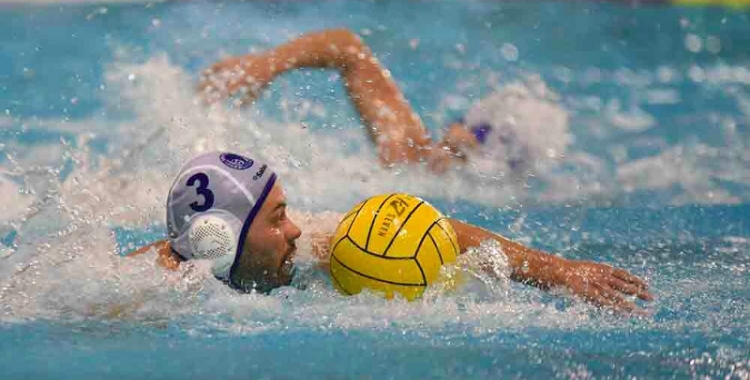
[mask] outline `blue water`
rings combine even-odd
[[[0,5],[0,214],[0,378],[121,378],[389,378],[750,378],[750,157],[744,148],[750,145],[750,12],[714,7],[633,6],[600,2],[328,2],[181,2],[91,5]],[[221,146],[258,152],[279,167],[293,209],[303,213],[344,212],[358,201],[377,192],[403,190],[426,197],[446,213],[564,257],[608,262],[648,279],[656,298],[643,318],[622,318],[575,301],[518,284],[471,282],[455,295],[439,295],[411,304],[368,297],[346,298],[337,295],[324,275],[310,273],[308,290],[282,289],[267,297],[238,295],[188,269],[176,278],[154,267],[151,258],[123,260],[119,255],[164,235],[163,195],[181,161],[201,149]],[[267,49],[305,31],[344,26],[358,32],[395,77],[432,132],[467,110],[471,102],[521,79],[528,88],[540,82],[558,95],[554,104],[565,112],[573,140],[562,160],[515,187],[492,171],[436,178],[418,170],[380,170],[336,74],[304,70],[279,78],[253,108],[237,109],[230,104],[212,114],[192,101],[197,74],[220,56]]]

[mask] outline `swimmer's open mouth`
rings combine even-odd
[[[293,264],[293,259],[295,255],[296,251],[296,246],[292,246],[285,255],[283,259],[281,267],[279,269],[280,274],[290,274],[292,271],[294,263]]]

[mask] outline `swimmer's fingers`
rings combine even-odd
[[[606,286],[597,284],[590,287],[587,295],[586,296],[589,300],[599,306],[613,309],[619,312],[623,312],[631,314],[640,314],[644,312],[634,303],[625,299],[620,293]]]
[[[609,281],[609,285],[614,289],[628,295],[634,295],[643,300],[648,301],[653,300],[653,296],[645,289],[641,287],[626,282],[618,278],[613,277]]]
[[[206,101],[210,103],[228,97],[239,90],[242,86],[247,75],[242,66],[239,58],[230,58],[214,64],[203,72],[199,80],[198,91]]]
[[[631,274],[627,271],[619,268],[613,268],[612,274],[614,277],[631,284],[637,287],[642,290],[646,291],[648,290],[648,286],[645,281],[636,276]]]
[[[213,103],[217,101],[225,98],[229,95],[222,85],[216,81],[212,74],[205,74],[200,77],[199,82],[197,87],[197,91],[205,102],[209,104]]]
[[[289,69],[290,65],[278,66],[274,57],[250,54],[239,57],[228,58],[213,65],[203,73],[200,86],[205,98],[209,101],[226,98],[230,96],[236,96],[235,100],[239,104],[245,104],[250,103],[258,97],[262,91],[273,79],[280,72]]]

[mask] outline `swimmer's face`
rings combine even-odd
[[[252,224],[248,232],[240,262],[235,274],[235,278],[242,282],[244,286],[251,285],[259,291],[266,292],[281,286],[288,285],[292,279],[292,261],[296,251],[296,240],[301,236],[301,231],[287,215],[285,194],[280,184],[276,182]]]

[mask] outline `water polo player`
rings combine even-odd
[[[216,63],[204,73],[200,83],[203,95],[210,103],[237,93],[246,101],[252,100],[277,76],[287,71],[302,68],[328,68],[340,70],[349,95],[366,126],[372,140],[377,144],[379,157],[383,164],[427,162],[433,172],[444,172],[452,162],[465,162],[468,156],[489,160],[502,171],[518,175],[532,171],[535,163],[544,158],[556,158],[563,154],[568,143],[566,113],[548,99],[549,91],[540,83],[527,87],[514,84],[484,98],[472,107],[463,119],[451,124],[440,142],[434,143],[421,120],[412,109],[388,71],[381,66],[370,50],[356,34],[344,29],[336,29],[307,34],[263,53],[229,58]]]
[[[259,160],[227,152],[210,152],[198,156],[186,163],[177,176],[169,192],[167,200],[167,216],[168,238],[132,253],[139,254],[156,249],[161,266],[174,269],[184,260],[211,260],[213,276],[238,290],[266,292],[290,284],[294,275],[294,258],[301,231],[287,215],[286,198],[280,182],[272,168]],[[625,310],[638,310],[637,306],[626,297],[633,295],[645,300],[652,299],[645,282],[624,270],[598,263],[566,259],[529,248],[486,230],[450,218],[462,253],[486,240],[495,240],[507,256],[512,279],[545,289],[562,288],[595,304]],[[328,250],[312,247],[323,265],[328,262]],[[328,242],[335,231],[330,231],[321,238]]]

